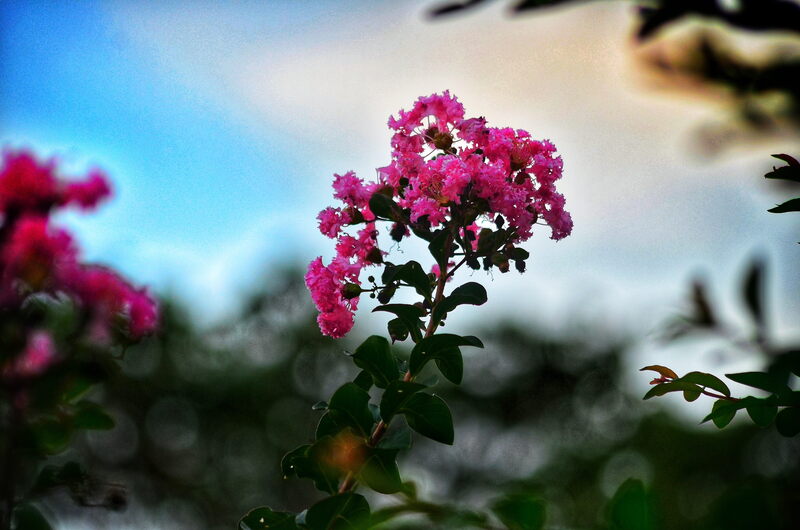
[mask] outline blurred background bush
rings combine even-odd
[[[556,334],[539,326],[486,322],[478,332],[486,341],[486,350],[466,357],[465,382],[460,389],[439,383],[457,421],[454,447],[421,441],[400,465],[406,477],[416,482],[422,498],[477,508],[502,491],[525,492],[548,502],[548,528],[597,528],[603,523],[605,503],[628,477],[640,478],[652,492],[656,517],[651,529],[744,529],[792,528],[800,519],[800,443],[744,421],[724,431],[693,425],[666,408],[645,403],[628,388],[625,357],[632,339],[579,320]],[[127,486],[130,510],[124,514],[75,508],[65,495],[52,495],[45,504],[65,528],[230,528],[247,509],[264,504],[298,511],[320,496],[306,481],[281,479],[279,465],[282,454],[310,438],[320,414],[311,405],[329,395],[341,381],[356,374],[342,349],[355,343],[326,339],[317,332],[313,308],[307,300],[298,270],[284,270],[271,275],[265,291],[253,296],[239,318],[204,332],[196,328],[176,301],[164,303],[164,327],[157,337],[127,352],[123,371],[103,388],[102,398],[118,420],[115,430],[90,434],[60,459],[79,459],[104,479]],[[407,528],[427,528],[425,522]]]
[[[738,276],[743,256],[759,248],[775,273],[769,282],[775,337],[785,346],[798,342],[797,222],[764,212],[798,188],[761,185],[772,152],[798,152],[797,2],[430,2],[262,3],[200,4],[0,2],[0,137],[6,145],[32,144],[79,165],[93,155],[119,183],[119,198],[94,220],[65,219],[80,235],[93,259],[113,264],[140,282],[154,283],[166,294],[162,331],[125,354],[122,372],[90,397],[105,402],[118,422],[113,430],[89,433],[56,461],[78,460],[104,480],[125,487],[126,512],[74,507],[65,491],[48,495],[42,508],[63,528],[231,528],[247,509],[264,504],[298,511],[317,497],[309,483],[280,479],[281,454],[309,438],[320,414],[311,408],[355,372],[341,352],[359,341],[330,341],[319,334],[299,267],[284,264],[329,252],[312,219],[327,202],[330,173],[354,168],[366,176],[387,157],[386,117],[421,94],[449,88],[474,112],[531,129],[535,136],[551,137],[565,158],[568,205],[576,218],[576,235],[566,244],[534,241],[532,269],[521,279],[494,278],[475,333],[486,341],[486,349],[466,357],[465,384],[458,389],[439,383],[457,418],[455,446],[413,451],[400,467],[426,498],[480,508],[498,491],[520,491],[548,502],[548,529],[603,527],[606,502],[627,477],[642,479],[653,499],[653,530],[800,528],[800,444],[742,420],[721,432],[671,401],[641,403],[647,378],[634,370],[657,361],[682,371],[760,365],[764,360],[744,350],[718,356],[720,345],[690,338],[669,346],[651,340],[700,268],[710,277],[725,312],[732,309],[727,289]],[[731,17],[739,9],[758,11],[768,4],[786,13],[755,29],[758,18]],[[428,19],[431,9],[466,4],[481,8],[455,17]],[[363,314],[362,336],[382,322]],[[524,16],[506,16],[524,4]]]

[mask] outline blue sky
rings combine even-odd
[[[156,281],[166,287],[187,271],[162,269],[172,261],[181,261],[181,251],[202,262],[203,251],[225,247],[249,226],[262,224],[265,212],[277,217],[305,193],[308,181],[302,178],[304,164],[279,133],[264,126],[256,138],[251,128],[230,118],[230,111],[198,91],[187,90],[179,81],[159,71],[152,57],[132,46],[110,21],[110,14],[101,3],[3,2],[2,11],[0,97],[0,137],[4,146],[30,147],[47,156],[57,155],[75,172],[94,164],[109,171],[118,194],[96,216],[69,219],[81,234],[88,257],[112,263],[141,280]],[[143,247],[171,249],[177,260],[133,254]],[[251,259],[258,259],[265,248],[253,248]]]
[[[423,94],[449,89],[461,97],[470,115],[486,115],[492,124],[525,128],[556,143],[565,160],[564,191],[576,223],[575,235],[556,244],[543,234],[530,243],[534,256],[530,273],[492,278],[490,309],[555,324],[577,318],[629,323],[653,322],[678,309],[689,278],[698,271],[712,271],[726,302],[747,256],[757,250],[776,260],[771,286],[777,294],[776,306],[798,310],[800,280],[789,264],[798,262],[797,222],[764,212],[781,199],[758,179],[771,164],[766,155],[789,147],[769,143],[750,151],[732,150],[715,159],[699,158],[692,146],[696,128],[720,116],[718,108],[656,92],[638,77],[629,39],[630,12],[617,2],[511,20],[497,7],[446,22],[428,22],[421,14],[428,1],[402,3],[326,2],[6,2],[0,3],[0,143],[61,157],[76,172],[95,163],[109,172],[116,186],[116,198],[95,215],[64,219],[78,232],[88,258],[115,265],[133,278],[189,300],[205,320],[217,318],[237,305],[238,294],[264,277],[270,263],[332,255],[332,244],[314,231],[314,214],[329,203],[331,174],[354,169],[366,179],[388,161],[388,136],[386,117]]]

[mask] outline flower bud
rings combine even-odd
[[[345,213],[349,216],[349,220],[348,224],[355,225],[364,222],[365,220],[361,212],[357,208],[352,207],[345,209]]]
[[[366,261],[377,264],[383,263],[383,257],[381,252],[379,248],[373,247],[366,256]]]
[[[395,223],[392,227],[390,233],[391,238],[396,242],[400,242],[406,234],[407,228],[404,224],[400,223]]]
[[[388,285],[378,293],[377,297],[379,302],[382,304],[387,304],[391,299],[394,295],[396,291],[396,287],[393,285]]]
[[[498,252],[492,255],[491,260],[492,264],[496,265],[500,271],[504,273],[509,271],[509,262],[507,257],[503,254]]]
[[[350,299],[358,297],[363,290],[358,284],[348,282],[344,286],[342,290],[342,296],[346,299]]]

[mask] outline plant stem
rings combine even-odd
[[[707,396],[725,400],[730,401],[739,401],[742,399],[715,393],[711,392],[710,392],[705,389],[701,391],[701,393]]]
[[[453,238],[452,233],[444,242],[444,251],[445,259],[443,264],[440,264],[440,274],[437,281],[436,290],[430,313],[431,317],[426,328],[424,338],[431,336],[436,330],[439,324],[433,317],[433,312],[437,305],[441,302],[444,297],[444,291],[446,282],[450,275],[447,270],[447,260],[452,246]],[[388,423],[380,420],[376,425],[370,436],[368,443],[369,447],[376,447],[388,428]],[[338,490],[339,494],[349,491],[354,487],[356,483],[353,472],[348,472],[341,484]],[[408,382],[413,381],[414,377],[409,370],[403,375],[403,381]],[[462,264],[465,260],[453,269],[453,270]]]

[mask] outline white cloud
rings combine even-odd
[[[177,76],[188,88],[229,108],[231,115],[252,125],[281,131],[296,142],[298,153],[306,154],[319,185],[313,197],[303,199],[321,208],[329,201],[329,174],[353,168],[366,177],[388,160],[388,132],[384,126],[389,113],[410,104],[415,97],[448,88],[463,100],[469,113],[487,116],[492,124],[521,127],[554,141],[564,156],[566,173],[562,186],[576,222],[575,236],[556,245],[544,240],[533,243],[535,257],[525,291],[549,299],[547,306],[585,301],[587,284],[603,284],[610,304],[623,307],[635,297],[634,311],[655,299],[663,301],[699,266],[722,274],[723,288],[730,286],[745,254],[756,244],[784,260],[790,241],[775,241],[790,229],[776,224],[762,211],[772,203],[765,195],[753,193],[764,164],[763,153],[741,154],[728,161],[696,161],[689,146],[691,129],[715,111],[695,103],[644,91],[635,76],[629,33],[633,15],[624,3],[603,3],[516,19],[505,17],[501,5],[452,20],[432,22],[421,17],[423,2],[415,4],[346,5],[291,27],[277,14],[253,4],[195,10],[172,4],[118,4],[111,10],[117,26],[157,61],[164,75]],[[254,258],[248,248],[257,238],[249,231],[211,262],[189,254],[178,268],[194,270],[192,283],[225,292],[228,268]],[[520,281],[500,279],[494,287],[512,302]],[[323,248],[327,240],[309,238],[310,246]],[[797,291],[797,280],[782,284]]]

